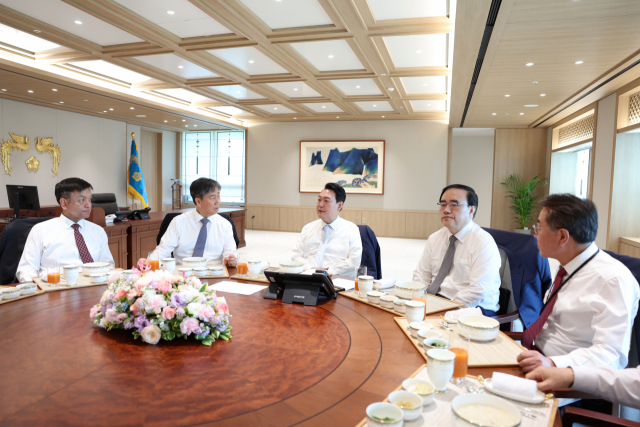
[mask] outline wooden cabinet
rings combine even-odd
[[[129,232],[130,223],[121,223],[109,224],[103,227],[108,237],[108,244],[114,260],[116,268],[129,269],[128,256],[128,244],[127,240]]]
[[[229,214],[233,222],[239,239],[238,248],[246,247],[245,234],[245,225],[246,211],[243,209],[239,210],[230,210],[226,212],[221,212]]]

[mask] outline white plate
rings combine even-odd
[[[485,426],[488,424],[483,424],[475,420],[466,417],[458,412],[458,409],[467,405],[485,405],[500,409],[508,413],[513,418],[514,422],[503,427],[514,427],[521,424],[522,418],[517,407],[510,402],[499,397],[489,394],[462,394],[457,396],[452,400],[451,405],[452,410],[457,417],[475,426]]]
[[[540,391],[536,391],[536,395],[533,399],[507,392],[494,389],[492,383],[492,379],[485,379],[483,384],[488,391],[497,395],[522,402],[532,404],[539,404],[545,401],[545,394]]]

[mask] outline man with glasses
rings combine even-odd
[[[424,284],[429,294],[437,295],[463,303],[467,307],[479,307],[486,316],[494,316],[498,309],[500,281],[499,272],[501,261],[497,246],[491,235],[473,222],[478,206],[478,198],[473,188],[455,183],[443,189],[438,203],[440,218],[443,228],[429,236],[421,258],[413,274],[413,280]]]

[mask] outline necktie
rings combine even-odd
[[[521,342],[522,346],[530,350],[533,349],[533,343],[536,337],[542,329],[548,318],[554,306],[557,299],[557,293],[553,297],[551,301],[548,302],[537,320],[528,328],[523,333]],[[560,286],[562,279],[566,274],[566,270],[561,266],[558,271],[553,284],[549,292],[550,296],[552,294],[553,290]]]
[[[201,257],[203,256],[207,238],[207,225],[210,221],[206,218],[203,218],[199,221],[203,223],[197,239],[192,256],[195,257]]]
[[[72,227],[74,230],[74,235],[76,242],[77,248],[79,252],[81,259],[83,263],[90,263],[94,261],[88,250],[84,239],[82,235],[79,231],[79,224],[73,224]]]
[[[455,243],[457,239],[453,234],[449,239],[450,243],[439,270],[438,274],[433,282],[429,286],[427,290],[428,293],[434,295],[439,291],[441,285],[446,277],[449,273],[451,269],[453,262],[455,250]]]
[[[324,226],[323,238],[318,248],[314,265],[316,267],[322,268],[323,266],[326,248],[329,238],[331,234],[332,228],[328,224]]]

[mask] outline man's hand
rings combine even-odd
[[[555,363],[551,359],[544,356],[537,351],[532,350],[528,350],[523,352],[518,355],[517,360],[521,368],[526,372],[530,372],[540,366],[547,367],[555,367]]]
[[[534,370],[526,375],[526,378],[534,380],[538,383],[537,388],[541,391],[546,392],[563,388],[571,387],[574,381],[574,371],[570,368],[556,368],[539,366]]]
[[[224,264],[230,267],[236,267],[237,265],[237,258],[234,256],[236,255],[231,254],[224,258]]]

